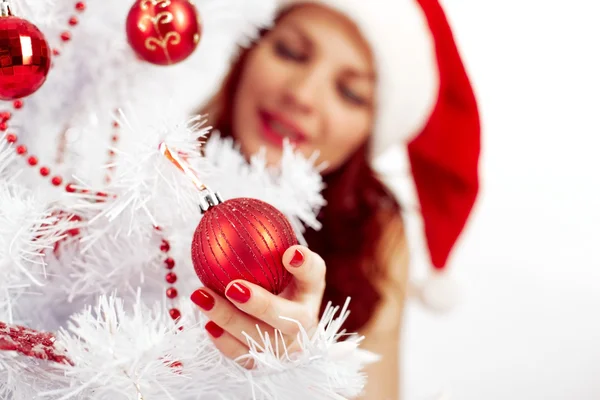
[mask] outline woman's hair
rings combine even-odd
[[[350,315],[344,326],[347,331],[355,332],[364,327],[373,315],[382,297],[377,285],[386,278],[386,271],[393,262],[403,238],[403,226],[400,215],[400,208],[395,198],[378,178],[368,161],[368,143],[364,143],[340,168],[323,176],[325,187],[323,195],[327,203],[318,216],[323,225],[321,230],[308,229],[305,235],[309,248],[320,255],[327,264],[326,285],[322,308],[330,301],[335,305],[343,305],[349,295],[352,299]],[[232,136],[232,113],[233,101],[244,64],[251,49],[243,49],[220,90],[202,110],[201,114],[208,114],[209,123],[224,136]]]

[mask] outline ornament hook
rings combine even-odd
[[[10,4],[8,0],[1,0],[0,5],[0,17],[8,17],[13,15],[11,11]]]
[[[159,149],[164,156],[170,161],[190,179],[194,185],[201,193],[201,197],[199,207],[202,213],[206,212],[208,209],[224,202],[223,198],[218,192],[214,192],[206,185],[202,183],[196,172],[192,168],[187,161],[176,152],[172,151],[163,141],[159,146]]]
[[[191,167],[178,153],[173,151],[162,141],[159,146],[160,152],[190,179],[196,188],[201,191],[210,190],[205,184],[201,182],[199,178],[195,172]]]

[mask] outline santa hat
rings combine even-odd
[[[465,225],[474,205],[478,191],[478,164],[480,149],[480,122],[476,100],[444,12],[437,0],[278,0],[280,10],[296,4],[305,3],[319,4],[340,12],[354,22],[370,45],[374,56],[378,80],[376,121],[372,139],[372,152],[373,160],[395,144],[403,144],[410,175],[422,222],[422,231],[434,273],[420,292],[421,299],[432,308],[443,309],[449,306],[450,282],[442,278],[447,266],[449,256]],[[394,186],[393,177],[384,177],[384,182]]]

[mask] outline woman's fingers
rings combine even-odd
[[[193,293],[191,298],[211,321],[205,327],[218,348],[228,357],[234,359],[248,354],[247,335],[261,346],[262,342],[261,335],[267,331],[272,338],[275,329],[281,331],[287,344],[293,348],[294,340],[301,326],[308,331],[317,326],[318,314],[325,286],[325,264],[321,257],[302,246],[293,246],[283,254],[284,267],[294,276],[289,286],[281,296],[276,296],[260,286],[241,280],[232,281],[225,290],[226,300],[208,288],[202,288]]]
[[[198,305],[205,315],[219,327],[226,331],[241,343],[247,343],[247,339],[243,332],[261,344],[260,337],[258,333],[258,328],[262,332],[267,331],[271,331],[270,327],[240,310],[228,301],[217,295],[208,288],[202,288],[197,290],[192,294],[191,299],[196,305]]]
[[[295,278],[291,283],[293,286],[290,300],[295,301],[306,302],[310,300],[311,306],[319,307],[325,287],[325,278],[326,268],[324,260],[317,254],[302,246],[292,246],[283,254],[283,263],[286,268]]]
[[[230,301],[241,310],[248,314],[272,327],[281,331],[284,335],[295,336],[299,331],[299,322],[308,331],[316,324],[318,309],[312,309],[303,303],[291,301],[273,294],[259,286],[245,281],[233,281],[227,287],[225,294]],[[286,317],[294,320],[294,322],[280,317]]]
[[[234,360],[240,358],[240,364],[245,367],[251,368],[252,367],[251,363],[244,362],[243,358],[248,355],[248,349],[247,345],[241,342],[236,338],[213,321],[209,321],[205,326],[205,328],[217,349],[226,357]]]

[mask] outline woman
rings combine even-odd
[[[282,260],[295,279],[281,296],[275,296],[248,282],[233,281],[226,290],[227,300],[202,287],[191,298],[211,321],[205,326],[217,346],[227,357],[236,358],[248,352],[243,332],[253,335],[257,323],[263,331],[279,329],[293,342],[298,327],[277,317],[282,315],[296,319],[309,329],[315,326],[321,306],[328,301],[341,305],[348,296],[352,297],[351,313],[345,329],[366,335],[363,347],[384,356],[367,370],[369,380],[364,399],[397,399],[399,337],[406,293],[408,256],[399,202],[375,172],[370,162],[390,146],[412,139],[407,148],[433,266],[441,270],[466,220],[477,194],[477,165],[479,150],[479,121],[475,100],[443,13],[435,0],[366,1],[362,0],[322,0],[316,1],[280,0],[280,13],[273,28],[263,33],[255,45],[241,53],[219,92],[201,113],[208,113],[211,124],[223,134],[233,136],[247,155],[266,147],[269,162],[278,162],[285,138],[308,156],[317,150],[328,166],[324,173],[326,207],[320,216],[324,229],[307,233],[308,248],[298,246],[288,249]]]

